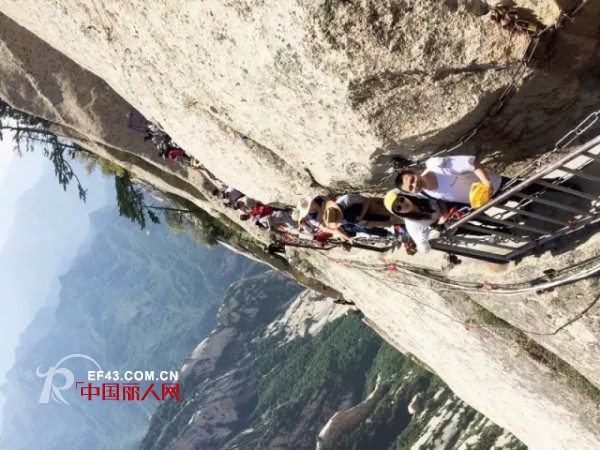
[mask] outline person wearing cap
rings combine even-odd
[[[382,206],[382,209],[387,213],[383,215],[376,215],[371,212],[361,204],[356,204],[351,200],[342,196],[335,202],[327,201],[322,209],[320,229],[325,232],[333,234],[348,242],[352,243],[352,238],[359,233],[380,237],[385,237],[389,235],[389,231],[383,228],[391,223],[390,216]],[[374,224],[380,224],[375,227]]]
[[[466,156],[435,157],[428,159],[425,164],[426,170],[422,173],[406,170],[399,173],[395,182],[397,188],[409,194],[421,194],[434,199],[466,205],[471,205],[472,191],[477,198],[479,207],[499,190],[503,182],[502,177],[486,169],[477,161],[475,156]]]
[[[418,251],[425,253],[429,252],[431,248],[429,242],[429,238],[432,224],[441,224],[444,220],[443,216],[447,209],[445,204],[434,199],[423,196],[416,196],[408,195],[397,189],[393,189],[386,194],[384,198],[384,204],[387,210],[395,216],[404,221],[407,232],[415,243]]]
[[[339,197],[336,202],[342,210],[344,219],[349,226],[357,227],[380,228],[386,227],[397,223],[391,218],[389,213],[382,204],[375,199],[363,196],[356,193],[351,193]]]
[[[318,231],[320,227],[319,214],[323,206],[327,200],[326,196],[321,195],[316,197],[309,196],[300,201],[292,214],[292,218],[298,225],[298,230],[303,228],[310,233],[314,233]]]
[[[323,205],[320,214],[320,222],[319,227],[321,231],[331,234],[335,237],[337,237],[346,242],[353,243],[352,239],[342,226],[344,222],[343,214],[339,205],[333,201],[327,200]]]

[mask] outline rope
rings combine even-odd
[[[383,264],[379,265],[348,261],[329,257],[329,260],[348,266],[357,268],[363,271],[388,271],[392,272],[399,271],[409,274],[416,277],[441,284],[449,287],[445,288],[435,287],[435,291],[442,292],[485,293],[503,295],[513,295],[522,294],[554,288],[559,286],[576,282],[592,276],[600,272],[600,263],[592,267],[575,273],[557,280],[552,280],[542,283],[535,282],[548,277],[540,277],[517,283],[508,284],[500,284],[465,282],[460,283],[450,281],[437,277],[425,275],[414,270],[392,264]],[[582,264],[586,264],[600,260],[599,256],[584,261],[573,264],[564,268],[560,272],[566,272],[573,269],[579,268]],[[432,289],[432,286],[424,286],[402,282],[406,285],[423,289]]]
[[[363,271],[366,275],[384,285],[390,289],[407,297],[415,302],[444,316],[451,320],[464,326],[467,331],[471,329],[483,329],[487,330],[500,329],[510,329],[509,327],[498,325],[477,325],[459,318],[453,316],[436,307],[422,301],[404,291],[401,291],[386,281],[374,276],[366,271]],[[580,312],[551,332],[533,331],[518,327],[511,324],[510,326],[522,333],[531,335],[542,336],[551,336],[555,335],[584,316],[600,299],[600,294],[598,294],[594,300],[585,308]],[[600,266],[596,268],[600,271]]]

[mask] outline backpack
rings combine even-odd
[[[254,206],[250,209],[249,214],[250,218],[254,218],[258,219],[262,217],[270,215],[273,213],[273,209],[270,207],[266,205],[259,204]]]

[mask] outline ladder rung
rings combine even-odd
[[[600,177],[598,176],[592,175],[583,171],[584,170],[573,170],[568,168],[562,167],[559,170],[570,174],[576,176],[592,181],[600,183]]]
[[[598,162],[600,162],[600,155],[593,154],[589,152],[586,152],[582,155],[588,157]]]
[[[515,195],[517,195],[528,200],[542,204],[560,209],[584,216],[589,216],[590,213],[580,209],[575,208],[550,200],[544,198],[527,195],[528,194],[519,193]]]
[[[510,234],[499,231],[467,224],[460,227],[460,228],[476,232],[482,232],[488,235],[494,235],[498,236],[503,237],[508,240],[518,241],[523,242],[531,242],[531,239],[512,235]]]
[[[572,195],[588,199],[592,201],[598,201],[599,199],[598,197],[580,191],[565,187],[561,185],[557,185],[544,181],[538,180],[537,184]]]
[[[504,225],[510,228],[515,228],[535,233],[542,235],[545,235],[551,233],[551,231],[546,230],[532,227],[500,219],[495,218],[490,216],[485,216],[485,220],[481,222],[490,221]],[[477,220],[479,218],[474,218],[473,221]]]
[[[535,218],[547,222],[557,224],[563,226],[568,226],[568,223],[554,219],[550,217],[539,214],[534,213],[516,208],[509,207],[504,205],[498,205],[497,207],[502,209],[522,215],[529,217]]]
[[[513,247],[503,244],[473,238],[465,237],[461,235],[454,235],[455,238],[459,243],[462,242],[472,243],[478,245],[487,246],[491,246],[504,249],[510,250],[514,250],[519,247]]]

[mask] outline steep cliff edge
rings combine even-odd
[[[473,111],[484,111],[511,77],[505,66],[518,61],[526,45],[524,37],[509,37],[480,16],[482,10],[464,2],[414,4],[406,1],[390,1],[376,4],[335,1],[285,3],[274,1],[235,1],[227,2],[162,2],[126,4],[118,1],[91,2],[3,2],[1,10],[88,70],[99,75],[117,92],[147,116],[159,122],[180,143],[223,180],[235,179],[241,171],[252,175],[237,183],[244,191],[265,201],[292,201],[310,185],[307,168],[321,185],[363,185],[373,177],[373,165],[380,154],[401,151],[407,156],[413,147],[458,136],[480,119]],[[252,145],[240,144],[232,134],[235,129],[252,138]],[[454,131],[441,131],[453,126]]]
[[[124,5],[120,2],[65,3],[4,0],[0,9],[87,69],[103,78],[122,98],[100,80],[19,27],[3,27],[3,92],[15,106],[57,122],[68,136],[88,142],[94,150],[119,161],[159,188],[178,194],[216,214],[229,214],[204,198],[207,187],[199,176],[162,163],[127,125],[128,102],[162,124],[173,137],[225,181],[264,201],[292,202],[311,189],[307,168],[319,183],[335,188],[345,183],[363,187],[382,170],[386,154],[420,154],[459,136],[480,118],[510,75],[501,65],[518,59],[524,48],[523,38],[497,29],[473,7],[481,2],[382,2],[377,8],[366,2],[325,1],[314,5],[261,1],[197,2]],[[386,273],[384,263],[363,252],[335,253],[328,255],[299,252],[314,267],[316,276],[354,301],[394,342],[430,365],[462,398],[535,449],[599,448],[597,403],[573,388],[564,374],[554,372],[513,330],[489,327],[465,329],[463,321],[479,320],[475,300],[512,325],[549,336],[528,335],[555,353],[600,387],[597,307],[555,335],[551,333],[591,304],[599,284],[589,281],[537,297],[534,292],[510,297],[478,292],[454,292],[401,273]],[[531,69],[529,78],[507,107],[466,149],[492,155],[499,167],[537,153],[598,101],[598,4],[590,4],[575,26],[561,31]],[[528,259],[499,273],[469,261],[444,275],[457,280],[502,282],[528,280],[550,267],[559,269],[599,253],[598,236],[581,243],[576,251]],[[406,264],[438,270],[437,254],[430,259],[414,258]],[[556,16],[555,2],[541,1],[547,23]],[[252,138],[242,144],[230,131],[240,130]],[[389,261],[402,263],[403,255],[387,255]],[[427,36],[443,36],[437,44]],[[266,238],[248,229],[258,240]]]

